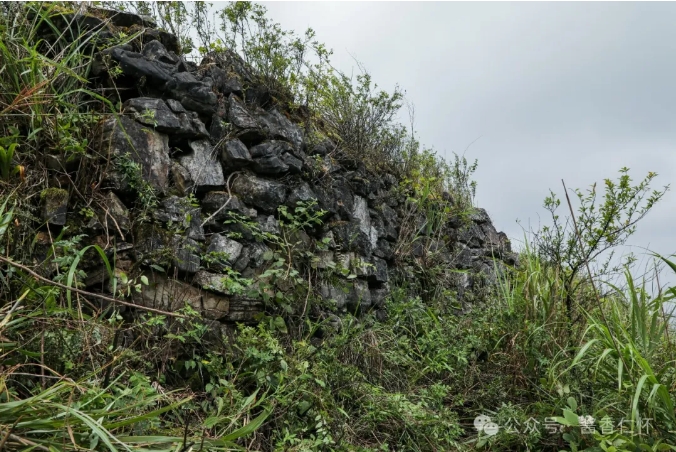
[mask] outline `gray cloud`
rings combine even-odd
[[[672,26],[676,10],[675,3],[350,3],[281,3],[265,3],[271,17],[285,28],[300,32],[309,26],[316,30],[318,39],[334,50],[334,65],[345,72],[356,69],[353,57],[363,63],[382,88],[390,89],[399,83],[416,109],[416,128],[422,142],[448,157],[481,136],[466,152],[469,159],[479,158],[477,203],[489,211],[496,226],[518,241],[523,236],[517,218],[537,226],[539,215],[547,214],[540,206],[550,187],[562,195],[561,178],[571,187],[583,188],[608,177],[615,178],[620,167],[629,166],[636,180],[656,170],[658,187],[673,182],[676,177],[676,83],[676,27]],[[631,243],[667,254],[676,251],[672,229],[674,196],[669,193],[639,228]]]

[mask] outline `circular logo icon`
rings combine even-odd
[[[499,430],[499,426],[496,423],[492,422],[488,422],[483,426],[483,430],[486,435],[489,436],[493,436],[497,434]]]
[[[478,415],[474,420],[474,424],[475,428],[479,431],[483,431],[486,425],[492,422],[490,417],[485,415]]]

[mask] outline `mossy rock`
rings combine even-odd
[[[53,187],[43,190],[40,195],[43,206],[43,218],[48,224],[62,226],[66,224],[68,200],[69,195],[67,190]]]

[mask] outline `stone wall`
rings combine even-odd
[[[295,240],[315,257],[308,261],[318,279],[309,283],[308,290],[338,313],[376,310],[381,316],[393,278],[416,278],[406,269],[412,260],[425,258],[430,249],[453,277],[452,288],[462,300],[466,292],[481,281],[495,281],[495,269],[516,262],[505,234],[497,232],[486,212],[477,208],[466,222],[451,217],[439,237],[427,238],[426,246],[403,253],[402,230],[410,231],[420,219],[406,216],[406,200],[394,175],[370,173],[363,163],[348,160],[337,142],[311,138],[302,116],[283,107],[264,86],[257,85],[252,72],[236,54],[229,52],[208,55],[198,65],[177,56],[177,39],[153,28],[147,20],[126,13],[118,16],[107,13],[112,25],[90,17],[94,27],[143,32],[135,43],[111,48],[98,55],[92,71],[92,83],[115,92],[122,104],[122,116],[108,115],[101,122],[94,145],[103,163],[99,193],[105,203],[81,229],[112,253],[114,247],[118,271],[144,273],[151,281],[135,299],[139,303],[170,310],[182,307],[186,302],[212,319],[227,322],[251,321],[266,307],[259,297],[234,293],[223,285],[223,271],[256,281],[270,266],[269,254],[272,246],[236,224],[224,224],[235,215],[256,225],[260,232],[280,233],[279,206],[287,206],[291,212],[299,203],[315,200],[324,213],[321,225],[299,231]],[[114,163],[125,157],[141,166],[142,180],[153,188],[158,197],[157,206],[147,211],[138,208],[139,185]],[[75,214],[62,193],[46,197],[44,215],[52,226],[64,225]],[[105,287],[106,275],[90,269],[89,288]],[[203,256],[217,252],[226,260],[216,265],[206,265]],[[122,73],[112,78],[110,71],[114,66]]]

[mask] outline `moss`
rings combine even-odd
[[[68,191],[64,189],[53,187],[45,189],[40,192],[40,198],[48,202],[60,203],[65,202],[68,198]]]

